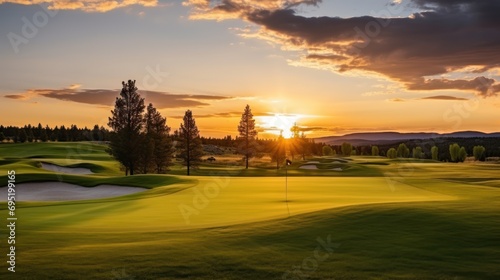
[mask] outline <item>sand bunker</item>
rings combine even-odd
[[[303,169],[314,170],[318,170],[318,167],[316,165],[310,164],[306,164],[301,166],[298,168]],[[333,168],[329,169],[325,169],[327,170],[338,171],[343,171],[342,168]],[[324,168],[323,170],[325,170]]]
[[[148,190],[143,188],[111,185],[101,185],[89,188],[61,182],[39,182],[35,183],[22,183],[16,185],[16,201],[59,201],[80,200],[106,198],[126,195]],[[0,190],[0,197],[1,201],[7,201],[7,187],[2,187]]]
[[[318,164],[321,162],[317,161],[310,161],[305,164]]]
[[[42,168],[48,170],[61,173],[74,174],[82,175],[87,174],[93,174],[93,173],[90,169],[86,168],[78,168],[64,167],[52,164],[46,163],[41,163]]]
[[[303,165],[298,168],[303,169],[313,170],[318,169],[316,165],[310,164],[305,164],[307,165]]]

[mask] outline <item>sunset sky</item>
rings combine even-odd
[[[311,137],[373,131],[451,132],[461,130],[500,131],[500,17],[500,1],[454,0],[349,0],[262,0],[258,1],[236,0],[215,1],[205,0],[166,1],[146,0],[85,1],[65,0],[0,0],[0,55],[2,67],[0,89],[0,124],[7,125],[35,124],[92,126],[96,124],[105,125],[123,80],[135,79],[140,93],[167,117],[167,124],[174,129],[178,128],[185,110],[192,109],[202,136],[236,135],[238,123],[246,103],[250,105],[257,120],[261,137],[267,137],[289,127],[295,122]]]

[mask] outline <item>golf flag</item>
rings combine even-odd
[[[286,165],[288,166],[292,164],[292,162],[288,159],[286,159]]]

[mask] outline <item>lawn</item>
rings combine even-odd
[[[147,191],[123,197],[73,202],[26,202],[18,204],[16,275],[7,271],[7,264],[0,272],[0,279],[500,279],[500,192],[497,164],[457,164],[364,157],[342,158],[318,158],[301,161],[295,160],[289,171],[287,203],[285,199],[285,183],[284,170],[278,171],[266,166],[245,171],[231,163],[203,164],[193,177],[181,176],[181,166],[174,166],[174,175],[144,175],[123,177],[116,163],[105,153],[105,146],[89,143],[36,143],[36,148],[32,144],[0,145],[0,166],[2,173],[15,168],[21,181],[64,181],[90,187],[103,183],[147,187]],[[82,166],[92,163],[96,174],[88,175],[55,174],[37,167],[40,161],[69,166]],[[344,173],[327,169],[303,170],[298,167],[317,160],[319,165],[343,164]],[[79,145],[81,152],[69,157],[67,150],[77,150]],[[2,227],[2,239],[6,240],[7,231]]]

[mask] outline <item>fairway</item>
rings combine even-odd
[[[19,169],[17,182],[65,182],[90,188],[103,184],[142,187],[147,189],[142,192],[109,198],[74,201],[18,202],[16,212],[18,218],[16,267],[18,276],[29,279],[242,279],[294,279],[299,276],[307,279],[498,279],[500,260],[500,192],[498,187],[497,164],[454,164],[389,160],[384,158],[361,157],[343,158],[318,158],[292,164],[285,178],[283,170],[253,168],[246,172],[233,165],[202,165],[196,176],[170,175],[151,175],[123,176],[114,161],[106,155],[102,145],[89,143],[79,144],[37,143],[37,145],[16,144],[0,146],[2,172]],[[318,244],[329,244],[322,260],[316,260],[315,269],[309,269],[305,261],[314,254]],[[43,169],[40,162],[55,164],[68,168],[89,168],[92,174],[64,174],[65,168]],[[318,165],[315,170],[299,169],[303,164]],[[69,159],[67,151],[80,149]],[[173,174],[182,170],[181,166],[173,166]],[[8,276],[6,269],[0,272],[1,279]],[[7,208],[6,202],[1,203],[2,210]],[[342,168],[342,173],[330,168]]]
[[[162,191],[176,186],[159,187],[146,193],[144,197],[138,194],[127,200],[80,203],[75,205],[65,202],[43,207],[31,207],[20,209],[19,214],[30,219],[29,229],[45,229],[67,231],[104,231],[108,232],[139,231],[160,231],[183,228],[197,228],[221,226],[280,218],[288,218],[288,208],[291,215],[322,210],[330,208],[353,205],[379,203],[450,200],[453,196],[445,195],[413,187],[402,183],[396,184],[393,190],[389,188],[384,178],[314,178],[294,177],[289,179],[288,207],[285,201],[285,191],[284,178],[232,178],[228,177],[220,178],[193,177],[197,183],[188,185],[180,192],[160,194]]]

